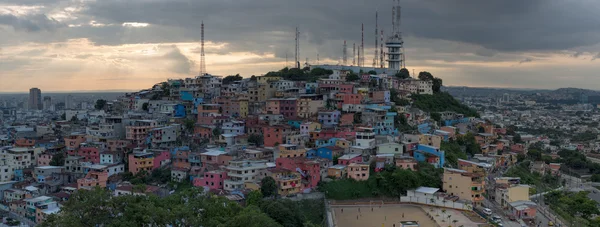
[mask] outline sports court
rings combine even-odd
[[[334,211],[336,227],[387,227],[399,226],[400,221],[417,221],[422,226],[433,227],[438,225],[428,217],[426,213],[418,206],[411,205],[405,204],[407,205],[385,205],[380,207],[379,205],[347,206],[332,206],[332,210]]]

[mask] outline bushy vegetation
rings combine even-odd
[[[572,141],[575,142],[583,142],[597,139],[598,135],[598,134],[591,131],[589,131],[585,132],[576,134],[572,137]]]
[[[343,200],[378,197],[389,197],[398,198],[403,195],[405,195],[407,190],[413,189],[422,186],[439,188],[442,186],[441,177],[443,173],[443,169],[437,168],[430,164],[426,163],[418,163],[418,171],[414,171],[396,168],[395,166],[388,166],[381,172],[371,174],[368,180],[364,181],[356,181],[352,179],[342,179],[329,182],[324,182],[319,185],[319,191],[324,192],[329,199]]]
[[[467,159],[467,157],[466,153],[462,151],[461,146],[456,142],[442,142],[440,148],[441,151],[442,149],[445,153],[445,162],[450,166],[456,168],[458,163],[458,159]]]
[[[202,194],[197,188],[193,188],[161,198],[154,195],[142,196],[127,195],[116,197],[111,196],[111,192],[97,187],[92,190],[77,190],[64,205],[59,214],[50,215],[47,220],[40,226],[59,226],[63,227],[78,226],[180,226],[233,227],[242,226],[261,227],[265,226],[270,227],[322,226],[324,222],[324,207],[323,200],[304,200],[300,202],[295,202],[287,200],[267,200],[259,199],[246,207],[222,197]]]
[[[476,110],[472,109],[456,100],[453,96],[446,92],[439,92],[432,95],[420,94],[414,94],[410,96],[413,100],[413,106],[427,112],[438,112],[451,111],[463,114],[470,117],[480,117]]]
[[[561,182],[559,177],[548,174],[542,175],[536,172],[531,172],[529,167],[532,162],[528,160],[526,160],[508,169],[504,176],[511,177],[521,177],[521,183],[530,185],[538,189],[538,193],[544,191],[557,188],[561,186]]]
[[[322,77],[333,74],[333,70],[328,70],[321,68],[313,68],[312,70],[304,69],[292,68],[290,69],[286,67],[278,71],[271,71],[264,75],[267,77],[281,77],[286,80],[297,81],[304,81],[313,82]]]
[[[544,196],[545,202],[548,205],[570,224],[576,223],[584,225],[581,226],[600,226],[600,219],[592,219],[593,216],[600,214],[597,202],[587,197],[588,192],[584,191],[578,192],[552,191]]]
[[[243,78],[238,74],[234,75],[231,75],[224,78],[223,77],[222,84],[226,85],[227,84],[233,83],[233,82],[242,80]]]

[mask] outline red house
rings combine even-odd
[[[287,135],[292,131],[291,126],[287,125],[275,125],[271,126],[267,126],[263,127],[263,131],[264,145],[266,147],[274,147],[278,145],[279,144],[284,144],[284,140],[286,135]]]
[[[285,169],[295,171],[299,171],[302,176],[302,189],[316,188],[321,176],[320,173],[320,165],[318,161],[310,160],[303,157],[299,157],[295,158],[278,158],[276,161],[276,169]]]

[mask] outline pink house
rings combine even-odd
[[[84,157],[84,161],[86,162],[90,162],[95,164],[99,164],[100,162],[100,152],[98,148],[94,147],[82,147],[76,150],[70,150],[69,149],[68,154],[72,156],[79,156]]]
[[[50,163],[52,159],[53,155],[49,153],[41,153],[43,154],[39,154],[37,161],[37,166],[46,166],[50,165]]]
[[[352,84],[340,84],[339,87],[339,92],[342,93],[353,93],[353,91],[354,85]]]
[[[514,144],[512,145],[511,146],[511,151],[514,152],[519,153],[523,153],[525,149],[525,146],[522,144]]]
[[[75,149],[79,147],[81,143],[85,142],[86,141],[85,134],[76,134],[74,133],[65,138],[64,137],[65,145],[67,148],[68,149]]]
[[[360,163],[363,161],[362,158],[361,154],[347,154],[338,158],[338,164],[341,165],[349,165],[353,163]]]
[[[198,177],[193,179],[193,185],[196,187],[203,187],[205,186],[210,188],[211,189],[223,189],[223,181],[227,179],[228,179],[227,172],[219,170],[213,170],[215,171],[210,171],[205,173],[203,177]]]
[[[169,151],[156,151],[154,152],[153,169],[159,168],[164,165],[171,161],[171,155]]]

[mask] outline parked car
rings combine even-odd
[[[483,211],[483,213],[489,216],[490,215],[492,215],[492,210],[488,208],[485,208],[481,211]]]

